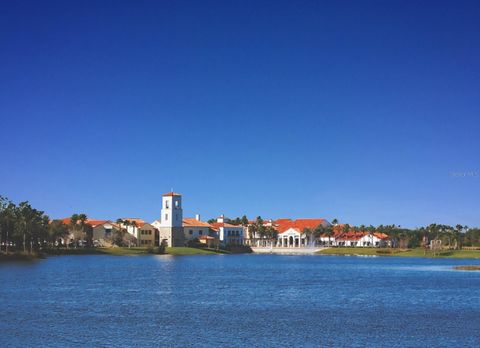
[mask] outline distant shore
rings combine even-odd
[[[317,252],[316,255],[341,255],[364,256],[373,256],[408,257],[435,258],[455,258],[476,259],[480,259],[480,250],[443,250],[439,251],[434,255],[430,250],[426,250],[422,248],[407,249],[393,248],[375,248],[341,247],[336,247],[334,248],[328,248]]]
[[[438,258],[467,259],[480,259],[480,250],[444,250],[439,252],[434,256],[432,252],[420,248],[410,249],[382,248],[335,247],[322,249],[310,254],[313,255],[333,255],[356,256],[370,256],[403,257]],[[45,258],[49,256],[72,255],[95,255],[128,256],[156,255],[152,250],[147,248],[137,247],[114,247],[112,248],[84,248],[56,249],[46,250],[40,253],[28,254],[30,253],[16,252],[6,255],[4,252],[0,253],[0,262],[19,261],[31,261]],[[165,253],[157,255],[187,256],[192,255],[217,255],[237,253],[219,249],[180,247],[165,248]],[[292,255],[296,251],[292,247]],[[242,252],[247,253],[248,251]]]
[[[158,254],[147,248],[137,247],[115,247],[111,248],[67,248],[45,250],[39,253],[10,252],[6,254],[3,252],[0,253],[0,262],[19,261],[31,261],[45,258],[49,256],[76,255],[99,255],[122,256],[160,255],[172,255],[176,256],[199,255],[213,255],[230,254],[229,251],[205,248],[177,247],[166,248],[165,253]]]

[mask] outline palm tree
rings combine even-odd
[[[333,232],[333,227],[331,226],[326,226],[328,227],[324,228],[324,233],[328,238],[328,245],[331,246],[332,246],[331,237],[332,236],[334,231]]]
[[[267,237],[270,241],[271,246],[275,240],[276,240],[278,235],[278,231],[273,227],[272,226],[268,226],[266,229],[266,233]]]
[[[78,230],[78,226],[79,216],[78,214],[73,214],[70,219],[70,225],[73,231],[73,233],[75,241],[75,249],[77,245],[76,240],[77,237],[75,232]],[[69,244],[67,240],[67,249]]]
[[[131,221],[130,224],[133,228],[133,235],[135,236],[136,233],[135,233],[137,226],[137,225],[136,221]],[[131,246],[131,238],[129,238],[128,241],[129,245],[129,249]],[[136,238],[138,239],[137,243],[139,243],[140,238]]]
[[[266,227],[262,224],[258,226],[258,233],[262,242],[263,245],[263,241],[266,235]]]
[[[258,230],[257,225],[258,224],[254,223],[248,226],[248,231],[250,239],[255,243],[256,234]]]
[[[80,229],[82,233],[82,237],[85,242],[87,242],[88,237],[87,239],[86,228],[87,218],[86,214],[82,213],[78,215],[78,220],[80,225]]]
[[[314,238],[315,241],[320,238],[325,233],[326,229],[322,224],[319,224],[314,230],[313,232]]]
[[[310,243],[313,236],[313,230],[309,228],[304,228],[302,231],[302,233],[306,236],[307,244],[309,244]],[[301,236],[300,234],[299,241],[299,247],[301,243]]]

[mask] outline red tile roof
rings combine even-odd
[[[217,229],[221,228],[219,227],[236,228],[241,228],[244,226],[238,225],[234,225],[227,223],[220,223],[216,222],[211,224],[210,224],[212,228]]]
[[[145,223],[146,222],[142,219],[138,218],[121,218],[121,220],[125,220],[131,223],[135,221],[136,227],[142,227]]]
[[[281,234],[291,228],[297,229],[300,233],[303,233],[303,230],[308,228],[310,229],[314,229],[325,222],[325,219],[298,219],[293,221],[289,219],[280,219],[275,222],[278,225],[277,229]]]
[[[176,193],[172,191],[173,192],[169,192],[162,195],[163,196],[181,196],[181,194],[177,193]]]
[[[206,227],[210,228],[212,227],[209,223],[197,220],[198,219],[192,218],[184,218],[183,221],[183,226],[192,226]]]
[[[348,232],[343,234],[337,238],[335,239],[343,241],[350,240],[358,240],[368,234],[365,232],[356,232],[350,231]]]
[[[98,225],[103,224],[107,222],[109,222],[109,220],[100,220],[88,219],[87,218],[86,223],[92,225],[90,226],[94,227]],[[69,225],[71,222],[71,218],[63,218],[65,219],[60,219],[64,224]]]
[[[377,238],[382,239],[387,239],[390,237],[387,234],[379,232],[374,232],[376,233],[373,233]]]

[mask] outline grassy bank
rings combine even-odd
[[[55,249],[48,252],[48,254],[55,255],[77,255],[96,254],[100,254],[118,256],[148,255],[151,255],[148,248],[138,247],[114,247],[112,248],[99,248],[85,249],[81,248],[75,249]],[[206,255],[228,253],[224,251],[217,251],[213,249],[205,249],[185,247],[172,247],[167,249],[166,247],[165,254],[174,255]]]
[[[166,253],[170,255],[203,255],[224,254],[228,254],[228,252],[220,250],[219,251],[212,249],[204,249],[185,247],[168,247],[170,248],[166,248]]]
[[[455,266],[454,269],[459,270],[477,271],[480,271],[480,266],[478,265],[464,265],[460,266]]]
[[[20,252],[17,252],[5,254],[6,253],[2,252],[0,254],[0,262],[17,261],[32,261],[37,259],[42,258],[42,255],[36,254],[37,253],[32,254]]]
[[[429,251],[425,252],[424,248],[406,249],[384,248],[370,248],[340,247],[338,248],[331,248],[322,250],[316,253],[318,254],[329,255],[352,255],[387,256],[410,257],[434,257],[432,252]],[[434,258],[480,258],[480,251],[476,250],[445,250],[438,253]]]

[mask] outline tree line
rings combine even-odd
[[[93,246],[93,230],[92,226],[88,224],[88,220],[86,214],[73,214],[68,225],[60,220],[52,220],[43,211],[33,208],[28,201],[21,202],[17,205],[5,197],[0,196],[0,250],[6,253],[13,252],[35,253],[43,249],[63,246],[68,247],[70,235],[74,237],[74,241],[84,240],[87,247]]]

